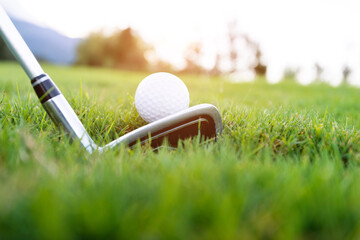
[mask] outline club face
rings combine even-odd
[[[214,120],[210,116],[206,115],[198,115],[174,124],[168,126],[163,129],[153,132],[149,132],[148,136],[144,136],[136,141],[133,141],[128,144],[130,148],[139,142],[141,145],[150,144],[152,148],[156,149],[162,145],[166,142],[170,147],[177,147],[179,141],[195,137],[200,135],[201,140],[216,139],[216,130]]]
[[[208,104],[200,104],[175,114],[169,116],[162,119],[146,125],[131,132],[108,144],[101,150],[114,147],[120,144],[126,144],[131,147],[139,143],[143,145],[146,144],[150,144],[155,149],[161,146],[165,142],[172,147],[177,147],[179,141],[199,136],[201,140],[216,139],[222,130],[222,122],[220,114],[215,106]]]

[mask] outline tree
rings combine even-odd
[[[249,62],[247,67],[257,75],[263,76],[266,75],[267,67],[262,60],[262,52],[258,43],[245,34],[241,34],[237,32],[237,23],[238,22],[234,21],[229,24],[228,30],[229,52],[229,58],[231,66],[230,73],[235,72],[239,70],[238,64],[241,57],[248,54],[241,54],[240,50],[244,52],[246,51],[250,51],[250,57],[244,61]],[[238,45],[241,41],[245,41],[245,48],[239,49]]]
[[[144,42],[131,28],[116,32],[109,37],[105,37],[103,33],[93,33],[78,46],[78,54],[76,63],[82,65],[97,66],[101,66],[115,68],[119,68],[131,70],[145,70],[148,65],[145,55],[148,48]]]
[[[242,35],[246,42],[248,47],[252,53],[254,57],[254,58],[253,62],[249,64],[249,68],[257,75],[260,76],[264,76],[266,75],[267,67],[263,62],[262,59],[262,52],[258,43],[256,42],[248,36],[246,35]]]
[[[316,79],[316,81],[322,81],[322,76],[323,78],[322,74],[323,76],[324,69],[319,63],[315,63]]]
[[[145,69],[147,65],[147,61],[145,57],[146,46],[140,37],[135,34],[131,28],[128,28],[122,31],[117,32],[108,38],[105,48],[106,55],[110,57],[113,61],[112,65],[114,65],[110,67],[129,69],[134,70],[141,70]]]
[[[105,38],[102,33],[92,33],[82,42],[79,45],[77,49],[77,57],[76,64],[92,66],[104,66],[106,61],[105,50],[104,48],[106,43],[105,42]]]
[[[220,66],[221,60],[222,59],[220,54],[218,52],[215,59],[215,63],[213,67],[210,71],[209,73],[214,76],[217,76],[221,74]]]
[[[344,66],[342,70],[343,78],[342,80],[344,84],[349,84],[349,76],[350,76],[352,72],[349,66],[345,65],[347,66]]]
[[[229,49],[229,57],[231,65],[230,73],[233,73],[237,71],[237,68],[239,56],[236,42],[239,38],[240,35],[237,33],[236,28],[237,23],[238,22],[234,21],[230,23],[229,22],[228,31]]]
[[[300,70],[299,67],[291,68],[293,67],[289,67],[285,68],[283,75],[283,80],[291,82],[289,81],[296,81],[297,77],[298,74]]]

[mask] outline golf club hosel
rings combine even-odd
[[[93,141],[89,135],[73,110],[67,101],[62,94],[60,94],[48,100],[42,104],[44,108],[56,125],[60,128],[67,132],[73,140],[80,141],[81,145],[90,153],[94,152],[97,148],[97,145]]]
[[[44,108],[56,125],[68,133],[72,139],[80,141],[81,145],[90,153],[91,153],[98,148],[91,138],[80,121],[72,108],[68,102],[54,83],[47,74],[42,74],[37,77],[31,80],[32,85],[36,93]]]

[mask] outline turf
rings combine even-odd
[[[207,144],[200,144],[195,140],[187,141],[176,150],[162,148],[157,153],[146,147],[138,146],[131,150],[123,146],[105,153],[90,155],[56,129],[42,108],[25,75],[18,65],[11,63],[0,63],[0,70],[0,196],[0,239],[244,239],[355,239],[360,237],[360,173],[359,169],[360,135],[360,98],[359,89],[343,86],[336,88],[323,84],[302,86],[290,81],[279,84],[270,85],[259,79],[254,83],[232,83],[223,78],[185,75],[181,77],[190,89],[191,105],[207,102],[218,106],[223,117],[224,129],[219,141]],[[133,105],[133,98],[137,84],[148,74],[122,71],[45,65],[45,69],[57,84],[97,143],[104,144],[144,124]]]

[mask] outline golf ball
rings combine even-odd
[[[138,86],[135,95],[135,106],[139,114],[145,121],[149,123],[155,121],[172,114],[185,109],[189,107],[189,101],[190,101],[188,89],[182,80],[176,76],[172,74],[163,72],[159,72],[150,75],[143,79]]]

